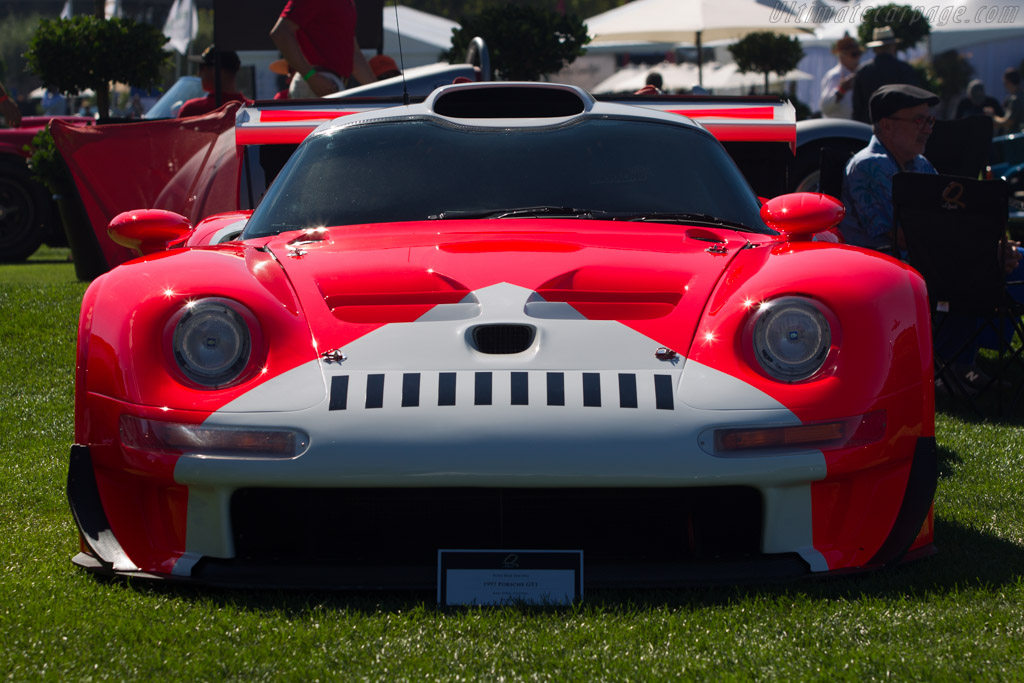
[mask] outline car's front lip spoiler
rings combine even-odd
[[[432,587],[432,575],[407,567],[354,567],[269,564],[201,557],[188,577],[147,573],[140,570],[129,558],[114,535],[101,503],[88,447],[75,444],[71,449],[68,477],[68,496],[73,516],[91,554],[81,553],[73,559],[75,564],[98,574],[178,581],[213,586],[249,587],[367,589],[427,589]],[[806,563],[796,554],[785,553],[726,563],[714,562],[675,566],[623,566],[587,567],[587,584],[591,587],[656,587],[680,585],[737,583],[752,580],[761,582],[812,575]],[[919,437],[907,486],[899,513],[890,534],[870,562],[859,571],[876,569],[912,558],[907,554],[929,513],[937,484],[937,449],[934,437]],[[859,570],[850,569],[813,576],[845,575]]]
[[[937,445],[934,437],[918,437],[907,485],[897,517],[887,538],[869,563],[869,566],[888,566],[899,562],[904,559],[921,530],[926,520],[932,505],[937,487],[938,475]]]
[[[71,447],[68,472],[67,491],[71,511],[82,537],[102,569],[118,573],[139,571],[138,567],[130,560],[113,533],[101,501],[88,446],[76,444]]]

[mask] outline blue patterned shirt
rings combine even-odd
[[[927,159],[919,155],[902,168],[876,137],[872,136],[868,145],[853,156],[846,166],[841,199],[846,208],[846,214],[839,226],[839,231],[846,242],[857,246],[890,251],[892,246],[893,223],[892,178],[897,172],[904,171],[924,173],[936,173],[935,169]]]

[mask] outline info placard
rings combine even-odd
[[[583,550],[483,550],[443,549],[438,551],[438,578],[437,601],[443,605],[477,605],[532,604],[555,605],[570,604],[583,598]]]

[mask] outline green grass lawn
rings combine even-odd
[[[779,585],[626,592],[590,592],[583,604],[565,609],[519,608],[439,609],[427,593],[333,593],[214,591],[99,580],[70,565],[78,543],[64,493],[67,454],[72,439],[73,371],[77,311],[86,285],[77,282],[64,250],[45,250],[26,265],[0,266],[0,672],[10,680],[446,680],[826,679],[859,680],[1023,680],[1024,669],[1024,434],[1019,423],[996,423],[941,414],[937,425],[942,474],[936,501],[938,555],[890,572]]]

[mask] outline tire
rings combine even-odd
[[[17,157],[0,158],[0,262],[20,262],[25,260],[37,250],[46,236],[45,224],[49,213],[49,201],[44,188],[32,179],[24,159]]]
[[[848,139],[832,138],[810,142],[801,147],[797,151],[792,164],[789,179],[789,192],[817,192],[819,185],[819,169],[821,161],[821,150],[826,147],[854,154],[865,146],[864,142]]]

